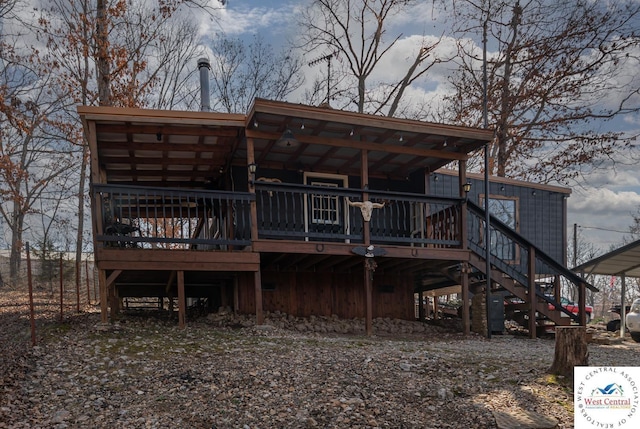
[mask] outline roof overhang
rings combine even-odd
[[[233,165],[248,165],[248,139],[253,146],[256,164],[261,168],[318,172],[360,176],[362,161],[366,159],[369,176],[404,179],[416,171],[431,172],[453,162],[466,160],[470,153],[482,147],[493,138],[493,131],[357,113],[260,99],[256,99],[248,115],[205,112],[149,110],[145,109],[78,106],[91,152],[93,181],[101,183],[201,188],[210,186]],[[285,130],[293,132],[294,140],[283,142],[279,140]]]
[[[572,269],[574,272],[587,274],[619,276],[634,277],[640,277],[640,239],[621,247],[580,265]]]
[[[167,111],[142,109],[80,106],[78,110],[88,139],[92,157],[92,166],[104,174],[99,181],[114,184],[132,184],[146,186],[204,187],[221,175],[230,164],[232,154],[240,139],[244,128],[245,115],[238,115],[203,112]]]
[[[390,178],[404,178],[416,170],[431,172],[454,161],[466,160],[470,153],[482,147],[493,138],[493,131],[358,113],[261,99],[256,99],[247,117],[246,136],[253,139],[256,163],[262,167],[278,169],[295,166],[298,170],[360,175],[362,149],[367,151],[369,175]],[[295,144],[282,144],[278,141],[286,130],[290,130],[295,137]],[[246,151],[246,144],[241,144],[239,151]]]

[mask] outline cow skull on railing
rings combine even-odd
[[[360,207],[362,215],[365,222],[369,222],[371,218],[372,212],[374,208],[383,208],[385,204],[383,203],[374,203],[370,201],[358,202],[352,202],[347,198],[346,200],[349,205],[355,207]]]

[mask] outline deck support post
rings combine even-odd
[[[470,330],[469,291],[469,267],[467,263],[463,263],[461,271],[461,283],[462,305],[461,311],[462,321],[462,325],[463,335],[466,336],[470,335]]]
[[[419,321],[424,322],[426,317],[425,315],[426,311],[424,303],[424,293],[425,292],[421,291],[418,294],[418,315]]]
[[[536,331],[537,326],[536,313],[536,309],[538,300],[536,294],[535,270],[536,258],[535,249],[531,246],[528,250],[528,287],[529,309],[529,319],[528,324],[529,336],[531,339],[535,339],[537,334]]]
[[[118,312],[120,311],[119,300],[116,288],[114,283],[108,283],[108,293],[109,297],[108,298],[110,309],[110,317],[112,322],[116,320]]]
[[[463,201],[461,205],[460,221],[459,228],[460,232],[461,248],[468,251],[468,234],[467,227],[468,209],[467,205],[469,189],[465,190],[465,186],[467,182],[467,164],[465,160],[459,160],[459,194]],[[464,261],[461,265],[461,284],[462,306],[461,310],[463,335],[466,336],[470,335],[471,330],[470,313],[469,308],[470,304],[469,291],[469,264]],[[487,278],[490,278],[488,273]]]
[[[236,275],[233,280],[233,312],[238,314],[239,310],[239,291],[238,278]]]
[[[624,339],[626,330],[626,304],[625,300],[626,292],[626,273],[622,273],[621,278],[621,296],[620,319],[621,320],[620,327],[620,338]],[[581,283],[581,287],[585,287],[585,283]]]
[[[255,299],[256,317],[256,325],[263,325],[264,323],[263,303],[261,279],[261,274],[260,269],[254,272]]]
[[[373,317],[372,296],[373,271],[375,270],[375,263],[371,257],[371,260],[365,258],[364,278],[365,294],[365,331],[367,336],[372,336],[372,321]],[[369,195],[367,191],[369,187],[368,162],[368,150],[361,150],[361,175],[362,201],[368,201]],[[370,243],[370,222],[363,217],[363,241],[366,248]]]
[[[115,298],[115,281],[122,272],[122,270],[114,270],[107,279],[106,275],[106,271],[101,269],[99,272],[101,314],[101,323],[107,323],[108,321],[107,313],[108,315],[109,306],[111,306],[111,320],[114,321],[118,306],[118,303]]]
[[[180,270],[177,273],[178,300],[178,320],[180,329],[185,329],[186,313],[185,285],[184,280],[184,271]]]
[[[372,300],[372,294],[373,272],[375,269],[375,261],[371,258],[366,258],[364,262],[365,266],[364,272],[365,292],[366,311],[365,320],[365,331],[367,336],[372,336],[372,321],[373,317]]]
[[[102,323],[108,323],[108,305],[107,298],[108,300],[106,271],[102,269],[98,269],[98,279],[100,295],[101,322]]]
[[[578,294],[579,316],[579,322],[581,326],[586,326],[587,323],[585,307],[586,309],[586,286],[584,282],[580,282],[578,289]],[[623,276],[623,282],[625,281]],[[621,325],[621,331],[622,329],[622,323]],[[624,289],[623,292],[624,294]]]

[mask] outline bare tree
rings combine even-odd
[[[129,2],[114,0],[67,0],[52,0],[40,15],[34,31],[45,43],[52,61],[52,71],[59,85],[76,104],[138,107],[147,105],[162,108],[176,107],[186,99],[180,92],[184,88],[186,80],[185,66],[195,53],[196,27],[190,21],[190,16],[181,15],[180,7],[192,7],[207,13],[213,12],[208,2],[203,0],[159,0],[155,2]],[[86,195],[86,177],[89,153],[87,142],[81,137],[80,124],[74,111],[69,111],[67,115],[70,124],[76,131],[73,143],[82,148],[82,154],[78,180],[78,225],[76,243],[76,282],[79,276],[83,242]]]
[[[177,20],[169,28],[162,27],[165,33],[163,37],[164,42],[158,44],[154,62],[158,65],[154,85],[153,95],[147,100],[147,104],[151,107],[159,109],[169,109],[178,108],[192,110],[199,106],[197,97],[199,93],[196,63],[197,59],[202,53],[202,48],[198,44],[198,33],[195,23],[190,20]]]
[[[447,111],[455,113],[449,117],[453,122],[477,126],[481,124],[483,101],[481,51],[469,36],[480,40],[484,32],[488,42],[488,89],[487,106],[490,124],[496,128],[496,138],[491,150],[491,173],[547,183],[553,181],[565,183],[578,177],[583,169],[593,167],[598,160],[613,156],[615,151],[628,147],[633,138],[619,131],[615,127],[605,128],[601,124],[638,111],[640,107],[640,82],[634,75],[640,62],[638,55],[637,21],[640,16],[640,3],[632,1],[607,2],[532,0],[511,2],[500,0],[456,0],[455,14],[460,18],[456,33],[461,36],[459,46],[459,71],[450,79],[456,93],[448,98]]]
[[[432,66],[442,61],[434,55],[434,50],[440,41],[425,37],[405,63],[396,65],[401,70],[399,79],[391,81],[373,81],[374,74],[381,66],[382,60],[393,52],[403,35],[397,34],[387,38],[388,21],[396,14],[417,3],[412,0],[313,0],[309,8],[303,10],[300,16],[301,29],[299,46],[308,54],[318,56],[313,59],[331,61],[332,69],[328,67],[326,78],[331,91],[330,98],[337,101],[343,109],[355,105],[357,111],[394,116],[399,112],[402,99],[408,87],[429,71]],[[311,95],[319,94],[320,85],[316,85],[316,90]]]
[[[211,45],[211,49],[214,56],[212,67],[212,103],[214,110],[220,110],[231,113],[246,113],[256,97],[266,98],[276,100],[283,100],[302,85],[304,79],[301,73],[302,61],[291,53],[284,51],[277,52],[259,36],[255,36],[249,44],[245,45],[241,40],[228,38],[220,34]]]
[[[57,111],[61,109],[65,99],[51,90],[51,81],[35,78],[28,87],[23,80],[20,85],[12,95],[10,105],[4,109],[0,153],[0,215],[11,232],[10,274],[11,282],[17,282],[21,261],[21,254],[26,217],[35,211],[35,205],[44,192],[58,185],[60,179],[70,171],[73,160],[72,151],[66,144],[68,137],[60,134],[66,129],[57,123]],[[29,73],[23,68],[19,73],[24,77]]]

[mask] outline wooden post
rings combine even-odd
[[[248,192],[254,194],[254,198],[250,201],[250,215],[251,225],[250,223],[251,238],[252,242],[259,238],[258,230],[257,203],[255,196],[255,174],[249,173],[249,167],[251,164],[255,164],[254,143],[253,138],[246,138],[247,152],[247,170]]]
[[[87,260],[86,258],[85,263],[86,285],[87,287],[87,304],[90,305],[91,305],[90,283],[89,278],[88,259]]]
[[[573,376],[573,370],[575,366],[588,366],[588,349],[586,333],[586,326],[556,326],[555,331],[556,338],[555,343],[555,351],[553,364],[549,370],[550,373],[572,378]]]
[[[470,323],[469,304],[470,306],[469,297],[469,267],[467,263],[462,263],[461,283],[462,307],[461,311],[462,321],[463,335],[466,336],[470,335]]]
[[[75,271],[76,293],[76,309],[77,313],[80,313],[80,278],[81,272],[80,274],[81,268],[80,261],[75,261]]]
[[[114,322],[120,309],[119,306],[119,299],[117,295],[117,290],[115,282],[108,282],[107,287],[108,293],[108,297],[111,321]]]
[[[365,298],[366,306],[365,327],[366,335],[371,337],[372,333],[372,320],[373,316],[372,303],[372,284],[373,280],[372,275],[372,269],[370,265],[373,261],[365,259],[364,279],[365,285]]]
[[[186,307],[185,292],[184,275],[184,271],[181,270],[177,272],[178,300],[178,314],[179,328],[184,329],[186,325],[185,323],[186,317]]]
[[[528,252],[529,256],[528,261],[528,287],[529,309],[529,321],[528,326],[529,334],[529,338],[535,339],[537,334],[536,332],[537,324],[536,316],[538,299],[536,295],[535,268],[536,259],[535,250],[533,247],[529,247]]]
[[[432,308],[433,314],[433,318],[436,319],[440,319],[439,314],[439,308],[438,299],[439,297],[434,295],[433,300],[433,310]]]
[[[586,305],[586,286],[584,282],[580,282],[578,290],[579,294],[578,298],[579,310],[579,318],[581,326],[586,326],[587,322],[586,317],[586,313],[585,309]]]
[[[233,312],[236,313],[239,311],[239,287],[238,283],[239,281],[237,276],[235,276],[233,280]]]
[[[91,277],[93,278],[93,288],[94,302],[97,303],[98,301],[97,290],[96,273],[95,260],[92,269],[92,273]]]
[[[461,248],[463,250],[467,250],[468,246],[468,235],[467,226],[468,210],[467,203],[468,193],[464,191],[464,186],[467,182],[466,171],[466,161],[462,160],[459,163],[459,194],[462,199],[463,197],[463,202],[461,205],[461,211],[459,219],[459,223],[458,227],[460,232]]]
[[[61,321],[62,323],[64,315],[63,317],[64,287],[64,283],[63,279],[64,275],[63,268],[63,262],[62,251],[60,254],[59,264],[60,292],[60,323]]]
[[[101,323],[108,323],[108,300],[107,281],[106,272],[103,268],[98,270],[99,282],[100,299],[101,317]]]
[[[263,325],[264,323],[263,303],[262,296],[261,274],[260,270],[254,272],[254,279],[255,299],[256,321],[256,325]]]
[[[424,300],[424,293],[425,292],[421,291],[418,294],[418,317],[419,321],[424,322],[426,318],[425,313],[425,307],[423,302]]]
[[[36,337],[35,314],[33,296],[33,289],[32,274],[29,243],[27,241],[26,246],[27,272],[29,293],[30,318],[31,338],[32,346],[36,346]]]
[[[372,336],[372,321],[373,317],[372,290],[374,261],[370,261],[365,258],[364,278],[365,288],[365,303],[366,307],[365,312],[365,331],[367,336]],[[368,183],[369,179],[368,172],[368,150],[361,150],[361,175],[362,201],[368,201],[370,195],[366,191],[369,187]],[[370,243],[370,222],[363,218],[363,239],[364,247],[367,247]]]
[[[625,303],[626,297],[626,275],[624,272],[621,277],[621,298],[620,317],[621,321],[620,326],[620,338],[624,339],[626,330],[626,301]]]

